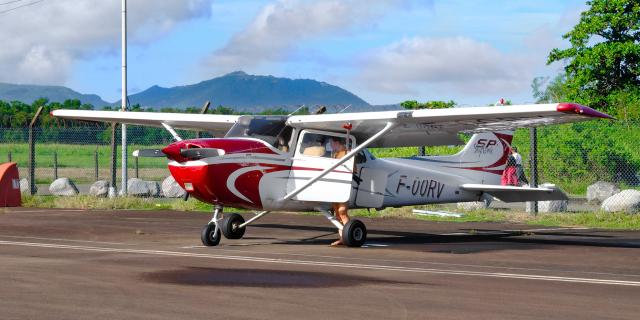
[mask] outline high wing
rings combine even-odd
[[[363,141],[371,137],[384,128],[387,123],[392,122],[397,125],[392,130],[372,143],[370,147],[389,147],[443,145],[452,145],[461,143],[457,133],[464,132],[473,133],[487,131],[495,131],[525,127],[574,122],[596,118],[613,118],[608,115],[582,105],[571,103],[556,103],[550,104],[515,105],[490,107],[476,107],[441,109],[428,109],[359,113],[309,115],[293,116],[288,119],[288,124],[301,129],[313,129],[345,132],[344,125],[350,123],[352,127],[351,132],[359,141]]]
[[[177,129],[210,131],[217,136],[223,136],[237,121],[240,116],[229,115],[194,114],[174,113],[138,112],[103,111],[83,110],[62,110],[52,110],[51,115],[57,117],[68,119],[79,120],[105,122],[112,122],[161,127],[165,124]]]

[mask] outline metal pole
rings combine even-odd
[[[41,105],[36,112],[29,125],[29,172],[30,194],[33,195],[36,193],[35,174],[35,135],[33,131],[33,128],[37,121],[41,112],[43,108]]]
[[[99,172],[98,155],[98,150],[94,151],[94,171],[95,181],[98,181],[99,179]]]
[[[112,126],[111,135],[111,188],[113,188],[115,194],[116,182],[116,167],[117,151],[116,144],[117,146],[116,137],[116,132],[117,124],[113,122]]]
[[[122,0],[122,29],[122,38],[121,36],[122,44],[122,84],[121,111],[125,113],[127,104],[127,71],[126,67],[127,61],[127,38],[126,31],[127,27],[126,10],[126,0]],[[128,180],[127,175],[127,135],[126,126],[123,122],[121,125],[122,135],[121,133],[122,146],[122,168],[121,172],[122,176],[121,187],[123,197],[127,195],[127,184]]]
[[[8,162],[12,162],[12,154],[10,150],[8,153]]]
[[[138,161],[139,157],[135,157],[134,160],[135,158],[135,177],[138,178],[139,178],[139,163]]]
[[[529,154],[530,160],[530,186],[536,189],[538,179],[537,156],[537,128],[533,127],[530,130],[530,156]],[[533,200],[531,211],[535,216],[538,212],[538,202]]]
[[[54,151],[53,157],[54,173],[54,180],[57,180],[58,178],[58,162],[57,151]]]

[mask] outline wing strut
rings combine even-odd
[[[392,122],[387,122],[384,128],[364,142],[348,153],[337,162],[333,165],[325,169],[319,174],[315,177],[310,180],[302,186],[286,195],[282,200],[283,201],[289,200],[294,197],[317,181],[322,178],[335,169],[355,156],[359,152],[375,141],[383,135],[392,129],[397,125]]]
[[[169,125],[163,122],[162,121],[162,126],[170,133],[177,142],[182,141],[182,139],[173,128]]]

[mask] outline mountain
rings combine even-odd
[[[92,104],[93,106],[98,107],[106,106],[111,104],[101,99],[98,95],[92,94],[82,94],[66,87],[60,86],[34,85],[25,85],[0,83],[0,100],[7,101],[20,101],[24,103],[31,104],[36,100],[43,97],[48,98],[50,102],[63,102],[68,99],[77,99],[84,103]]]
[[[153,107],[157,108],[166,107],[199,107],[206,101],[211,101],[213,105],[223,105],[246,111],[258,111],[266,108],[287,107],[291,108],[303,104],[308,106],[323,105],[352,105],[356,108],[371,107],[368,103],[355,95],[339,87],[323,82],[307,79],[293,79],[268,76],[249,75],[241,71],[237,71],[220,77],[200,82],[196,84],[169,88],[154,86],[144,91],[129,96],[129,104],[139,104],[144,107]]]

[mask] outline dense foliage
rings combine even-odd
[[[601,110],[617,113],[616,104],[622,98],[634,97],[637,101],[640,92],[638,88],[640,84],[640,3],[636,0],[594,0],[586,2],[591,7],[581,14],[581,18],[578,24],[569,32],[562,37],[570,41],[572,47],[565,49],[553,49],[548,58],[548,63],[562,61],[566,62],[564,84],[566,97],[573,101],[588,104]]]

